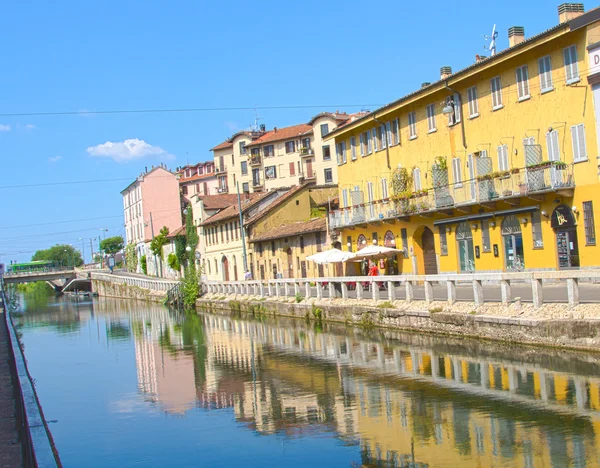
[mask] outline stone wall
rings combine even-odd
[[[96,279],[92,279],[92,290],[100,296],[141,300],[153,302],[158,302],[162,303],[166,298],[167,294],[165,291],[157,291],[143,288],[136,286],[123,283],[109,282]]]

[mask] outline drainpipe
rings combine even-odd
[[[444,84],[446,89],[459,96],[459,104],[461,107],[461,122],[460,120],[462,137],[463,142],[463,146],[465,149],[467,148],[466,137],[464,122],[464,115],[462,111],[462,96],[461,94],[450,87],[447,80],[446,79]]]
[[[391,166],[389,154],[389,142],[387,136],[387,132],[386,125],[382,122],[377,119],[375,113],[373,113],[373,120],[383,126],[384,132],[384,136],[386,140],[386,146],[385,144],[386,152],[386,158],[387,166],[391,171]]]

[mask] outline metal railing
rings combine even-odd
[[[92,280],[96,280],[120,284],[125,284],[149,290],[158,291],[169,291],[175,286],[179,284],[179,282],[174,280],[149,278],[128,276],[124,276],[113,274],[96,272],[92,271],[90,274]]]
[[[218,174],[227,172],[227,166],[225,165],[221,166],[216,166],[215,171]]]
[[[314,151],[313,148],[309,147],[302,147],[298,150],[300,151],[300,156],[312,156],[314,155]]]
[[[445,274],[433,275],[405,275],[313,278],[302,278],[267,280],[237,281],[203,281],[202,286],[204,292],[215,294],[237,294],[250,297],[286,297],[300,295],[304,299],[315,297],[319,299],[370,299],[376,302],[384,299],[390,301],[397,300],[396,286],[404,287],[405,301],[410,303],[415,300],[414,287],[419,284],[423,284],[426,304],[434,301],[433,284],[442,284],[446,286],[446,300],[450,306],[457,302],[456,288],[457,284],[467,284],[473,288],[473,302],[478,306],[490,301],[484,301],[483,284],[495,283],[500,286],[501,302],[507,305],[513,300],[511,288],[511,282],[530,284],[534,308],[540,308],[544,302],[542,286],[543,280],[562,281],[566,291],[566,302],[571,308],[579,304],[579,279],[600,279],[600,270],[583,271],[579,270],[570,271],[498,273]],[[349,291],[355,291],[354,297],[350,297]]]
[[[26,271],[18,271],[16,272],[12,271],[8,271],[4,273],[4,277],[22,277],[40,275],[40,276],[49,274],[58,273],[74,273],[75,269],[71,267],[52,267],[48,268],[38,269]]]
[[[364,223],[379,219],[390,219],[418,214],[432,213],[438,210],[470,205],[490,203],[499,200],[516,200],[523,196],[573,189],[575,185],[572,165],[558,165],[547,164],[523,169],[514,169],[501,174],[482,176],[459,183],[442,186],[414,193],[407,197],[393,201],[389,199],[373,201],[332,211],[329,215],[330,227],[332,229]]]

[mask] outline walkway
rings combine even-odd
[[[15,404],[9,359],[10,355],[9,350],[8,335],[6,327],[5,317],[2,309],[0,307],[0,467],[5,468],[22,467],[22,448],[18,438],[17,425],[15,414]]]

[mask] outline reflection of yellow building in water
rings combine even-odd
[[[405,250],[398,262],[401,273],[429,274],[458,272],[600,267],[600,244],[596,243],[595,221],[599,216],[598,138],[597,127],[600,122],[600,17],[597,9],[583,13],[583,4],[567,3],[559,7],[559,24],[527,40],[522,26],[509,29],[509,48],[452,74],[451,67],[442,67],[440,79],[338,129],[327,135],[337,148],[340,209],[331,213],[330,223],[341,245],[355,251],[375,241]]]

